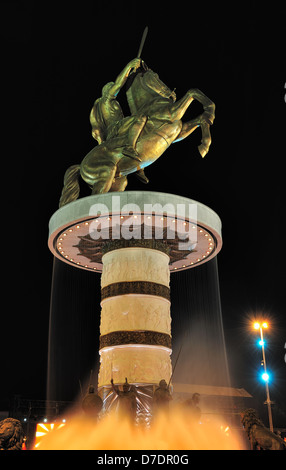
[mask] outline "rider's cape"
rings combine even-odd
[[[90,114],[90,121],[92,128],[92,134],[93,138],[97,141],[99,145],[106,140],[107,136],[107,127],[102,113],[102,109],[99,103],[99,101],[103,98],[98,98],[95,102]]]

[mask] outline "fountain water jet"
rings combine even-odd
[[[179,363],[176,369],[175,376],[176,382],[194,384],[231,387],[231,383],[224,337],[220,297],[217,257],[195,269],[182,272],[171,278],[173,333],[173,349],[175,357],[183,342]]]
[[[109,412],[98,424],[82,415],[70,416],[65,426],[48,434],[40,443],[36,450],[138,450],[162,450],[241,450],[245,447],[238,435],[226,426],[220,418],[200,424],[192,422],[192,418],[185,409],[181,410],[177,409],[156,417],[151,427],[134,426],[127,420],[116,413]]]

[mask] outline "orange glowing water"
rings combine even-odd
[[[191,418],[186,411],[180,411],[176,410],[156,417],[148,428],[144,426],[135,426],[117,414],[110,413],[97,422],[82,415],[70,416],[65,426],[47,434],[38,445],[37,450],[242,450],[243,446],[239,439],[222,420],[213,420],[207,423],[192,423]]]

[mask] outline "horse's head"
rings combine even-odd
[[[141,107],[148,105],[148,101],[153,101],[155,97],[162,98],[169,100],[176,101],[176,96],[175,92],[168,88],[159,78],[158,74],[154,72],[150,69],[145,70],[136,74],[128,88],[127,97],[130,109],[132,114],[136,114]]]
[[[175,103],[176,100],[176,95],[174,89],[173,91],[166,86],[159,78],[158,74],[154,72],[150,69],[149,69],[143,74],[142,79],[142,86],[147,88],[151,93],[162,96],[163,97],[169,99],[171,98]]]

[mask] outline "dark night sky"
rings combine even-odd
[[[201,140],[199,130],[187,139],[170,147],[158,161],[145,171],[150,181],[148,188],[130,176],[128,188],[175,193],[202,202],[216,211],[223,221],[223,248],[218,257],[222,308],[227,347],[230,351],[230,364],[235,370],[235,386],[246,388],[252,394],[264,387],[256,382],[253,371],[260,359],[246,324],[251,314],[261,311],[269,314],[273,327],[269,336],[268,363],[275,376],[273,388],[279,402],[286,389],[284,347],[286,339],[285,298],[285,185],[284,181],[285,131],[285,42],[280,21],[281,11],[253,1],[223,7],[213,3],[211,8],[204,2],[189,6],[155,2],[120,2],[86,2],[58,3],[9,0],[0,5],[2,80],[2,206],[2,219],[9,222],[3,231],[2,260],[5,284],[2,294],[1,336],[2,340],[1,393],[2,408],[15,392],[27,397],[45,398],[49,311],[53,260],[47,246],[48,224],[51,215],[57,210],[64,172],[70,164],[79,163],[94,144],[90,131],[89,112],[103,85],[112,80],[137,53],[144,27],[148,24],[149,30],[142,57],[145,61],[180,98],[190,88],[198,87],[216,103],[216,120],[211,130],[213,141],[208,156],[203,160],[196,149]],[[185,118],[198,113],[199,107],[194,103]]]

